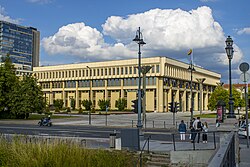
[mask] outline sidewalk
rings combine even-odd
[[[241,144],[240,147],[240,160],[239,167],[249,167],[250,165],[250,148],[247,148],[247,145],[245,145]]]

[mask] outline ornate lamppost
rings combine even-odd
[[[138,55],[138,115],[137,126],[138,128],[142,128],[141,115],[141,100],[142,102],[141,97],[142,97],[141,94],[141,69],[142,71],[141,66],[141,46],[145,44],[147,44],[143,41],[143,37],[139,27],[137,31],[136,30],[136,35],[134,39],[132,40],[134,41],[138,44],[139,48]]]
[[[191,59],[190,64],[188,68],[189,72],[190,70],[191,76],[190,88],[191,100],[191,105],[190,109],[191,115],[191,120],[193,120],[193,111],[194,107],[193,92],[193,73],[195,70],[193,63],[192,58]]]
[[[227,56],[229,60],[229,88],[230,86],[229,92],[230,90],[229,99],[229,115],[226,117],[231,118],[235,118],[234,109],[234,103],[233,99],[234,100],[232,96],[232,83],[231,79],[232,81],[231,76],[231,59],[232,61],[234,51],[232,45],[233,45],[233,41],[231,37],[229,36],[228,36],[225,42],[226,44],[226,48],[225,48],[227,55]]]

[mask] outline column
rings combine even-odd
[[[164,108],[163,103],[163,78],[161,78],[157,77],[156,80],[157,84],[156,84],[157,102],[158,106],[157,104],[157,111],[159,112],[163,112],[163,106]]]
[[[194,94],[194,111],[197,111],[198,109],[198,93],[197,92],[193,92]]]
[[[184,90],[182,96],[182,111],[189,111],[187,110],[186,101],[186,90]]]
[[[79,106],[79,98],[78,85],[78,81],[76,81],[76,92],[75,96],[77,97],[75,97],[76,103],[76,107],[78,110]]]
[[[65,94],[65,82],[63,80],[62,85],[62,96],[63,102],[63,106],[66,107],[66,103]]]

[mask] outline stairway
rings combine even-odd
[[[146,166],[149,167],[170,167],[171,162],[170,159],[170,153],[168,152],[161,153],[157,153],[153,152],[155,153],[150,153],[150,155],[148,161],[146,162]]]

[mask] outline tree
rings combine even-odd
[[[57,99],[55,100],[54,101],[54,106],[59,109],[62,109],[64,103],[62,99]]]
[[[220,100],[226,102],[224,103],[228,105],[229,97],[228,91],[224,89],[223,88],[222,86],[218,86],[211,95],[209,99],[208,100],[208,109],[211,110],[216,110],[217,108],[217,102]]]
[[[45,106],[45,102],[43,97],[43,93],[40,86],[37,85],[37,83],[36,79],[30,76],[23,76],[23,78],[18,78],[15,73],[15,69],[14,66],[11,61],[9,56],[8,54],[4,60],[3,58],[3,63],[0,67],[0,118],[28,118],[30,112],[41,112],[44,110]]]
[[[105,99],[101,100],[101,98],[98,102],[98,105],[102,111],[105,111],[106,110],[106,106],[109,107],[110,105],[110,101],[108,100],[103,100]]]
[[[84,106],[86,110],[90,110],[92,105],[92,104],[91,100],[83,100],[82,102],[83,108]]]
[[[13,92],[16,88],[18,85],[18,78],[15,73],[15,69],[14,66],[11,61],[9,54],[6,54],[8,55],[4,58],[2,58],[2,62],[4,62],[0,67],[0,118],[9,118],[11,117],[10,112],[10,108],[11,102],[14,92]]]
[[[45,100],[43,96],[43,93],[40,86],[38,84],[37,86],[37,81],[34,77],[30,76],[23,76],[23,78],[18,84],[19,86],[12,92],[15,93],[11,96],[13,96],[11,104],[11,112],[15,117],[16,118],[28,118],[30,113],[35,112],[40,113],[44,111],[46,105]]]
[[[219,100],[224,101],[226,105],[226,109],[229,109],[229,103],[228,105],[229,99],[229,90],[224,89],[222,86],[218,86],[211,95],[211,96],[208,101],[208,109],[211,110],[216,110],[217,108],[217,104]],[[245,104],[243,99],[241,99],[240,91],[239,93],[233,86],[232,90],[232,94],[234,99],[234,109],[241,106]]]
[[[123,111],[127,106],[127,100],[123,98],[118,98],[120,99],[116,100],[115,105],[116,109],[117,107],[119,111]]]

